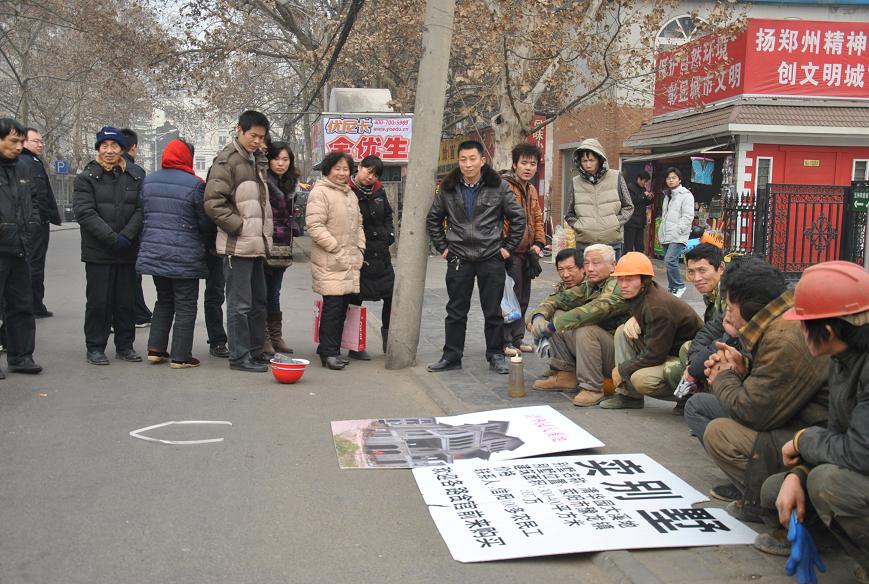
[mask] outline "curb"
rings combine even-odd
[[[408,369],[425,392],[430,399],[443,411],[445,415],[457,415],[474,411],[469,407],[442,383],[437,377],[438,374],[430,372],[425,369],[425,365],[417,364]]]

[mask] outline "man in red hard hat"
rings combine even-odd
[[[632,316],[640,327],[640,334],[634,340],[626,336],[624,324],[616,330],[614,338],[616,366],[613,370],[612,377],[615,387],[615,395],[601,402],[598,406],[605,409],[638,409],[644,407],[644,395],[671,400],[674,389],[666,381],[664,373],[666,364],[678,361],[679,347],[694,338],[704,323],[689,304],[661,289],[653,279],[654,271],[650,259],[640,252],[629,252],[619,260],[612,275],[617,278],[622,297],[628,302]]]
[[[785,321],[799,321],[802,334],[812,356],[830,355],[832,362],[828,382],[830,392],[829,419],[826,427],[816,426],[799,429],[781,449],[783,462],[791,470],[769,477],[763,484],[760,501],[764,507],[777,510],[779,520],[786,529],[793,510],[802,522],[812,509],[836,536],[846,550],[860,565],[855,572],[857,582],[869,583],[869,274],[856,264],[836,261],[823,263],[807,269],[795,290],[793,307],[782,316]],[[768,553],[787,556],[791,552],[783,529],[771,534],[760,534],[754,546]]]

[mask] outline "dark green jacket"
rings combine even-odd
[[[535,316],[541,315],[551,322],[557,310],[565,311],[552,321],[557,331],[569,330],[591,325],[596,325],[611,333],[629,318],[629,304],[621,297],[616,278],[611,277],[597,285],[593,284],[586,278],[575,287],[552,294],[548,297],[531,313],[528,322],[532,322]]]

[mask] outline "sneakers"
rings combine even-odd
[[[737,519],[743,522],[760,523],[764,523],[763,515],[756,506],[746,504],[743,500],[736,500],[729,503],[725,508],[728,514]]]
[[[509,373],[509,367],[507,363],[505,355],[500,353],[496,353],[490,358],[489,363],[489,369],[498,373],[505,375]]]
[[[229,358],[230,354],[225,342],[223,343],[215,343],[211,345],[209,351],[210,355],[221,358]]]
[[[603,401],[598,406],[603,409],[644,409],[644,398],[634,398],[620,394],[616,394],[611,397]]]
[[[554,374],[544,379],[536,380],[533,384],[533,389],[540,391],[571,391],[576,389],[577,385],[577,378],[573,372],[561,371],[556,371]]]
[[[758,534],[753,543],[753,547],[765,553],[778,556],[788,557],[791,552],[791,545],[787,538],[787,532],[782,527],[770,533],[764,533]]]
[[[713,487],[709,492],[709,496],[720,501],[728,502],[738,501],[743,498],[743,494],[741,490],[730,482]]]
[[[178,361],[172,360],[170,364],[170,368],[175,369],[181,369],[192,368],[200,366],[200,362],[197,358],[192,358],[188,361]]]
[[[672,294],[678,298],[681,298],[685,293],[687,289],[686,285],[681,287],[670,290]]]
[[[147,359],[149,363],[158,364],[163,363],[170,359],[170,355],[168,352],[151,349],[148,349]]]

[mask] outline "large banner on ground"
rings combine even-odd
[[[455,561],[474,562],[581,552],[645,548],[681,547],[753,543],[756,533],[720,509],[691,507],[707,498],[644,453],[539,458],[502,462],[468,461],[439,467],[414,469],[413,474],[438,529]]]
[[[599,447],[605,444],[548,405],[487,411],[447,417],[402,418],[333,421],[331,425],[340,466],[345,469],[360,468],[411,468],[423,466],[438,466],[469,459],[498,461]]]

